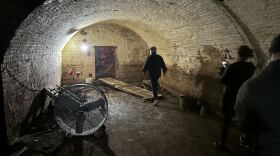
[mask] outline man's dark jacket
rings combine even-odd
[[[230,113],[234,114],[234,106],[237,93],[239,89],[244,82],[252,77],[255,71],[255,66],[252,64],[254,63],[243,61],[238,61],[228,66],[223,75],[221,79],[221,81],[225,86],[226,84],[226,90],[224,95],[223,104],[223,108],[222,108],[224,113]]]
[[[261,74],[255,78],[249,80],[242,85],[239,91],[237,96],[235,109],[236,113],[236,119],[244,126],[245,130],[257,133],[258,135],[260,147],[258,148],[261,156],[280,156],[280,60],[278,60],[270,63],[268,67]]]
[[[159,54],[158,56],[155,52],[155,54],[153,54],[148,57],[143,69],[143,72],[149,71],[149,75],[151,79],[158,79],[161,75],[161,70],[162,68],[165,73],[167,70],[166,66],[163,59]]]

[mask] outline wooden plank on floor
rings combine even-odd
[[[130,84],[125,83],[121,81],[115,80],[117,79],[109,78],[101,78],[98,80],[100,80],[105,83],[111,86],[115,86],[113,87],[117,86],[117,87],[129,85]]]
[[[128,84],[124,82],[111,78],[100,78],[99,80],[106,84],[111,86],[117,89],[121,90],[125,92],[141,98],[146,99],[153,99],[153,97],[151,91],[147,90],[143,88],[141,88],[131,84]],[[160,97],[163,96],[159,94],[158,96]]]

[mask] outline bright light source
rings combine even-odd
[[[222,61],[222,63],[224,66],[228,63],[226,61]]]
[[[89,47],[87,43],[82,43],[81,46],[81,50],[85,52],[87,51]]]

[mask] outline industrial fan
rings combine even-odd
[[[106,97],[101,89],[98,88],[93,85],[89,84],[76,84],[71,86],[63,87],[59,87],[54,91],[49,92],[52,97],[55,101],[54,108],[54,113],[55,119],[58,125],[66,132],[74,136],[81,136],[93,134],[95,132],[103,125],[108,115],[108,105]]]

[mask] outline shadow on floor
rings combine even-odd
[[[60,145],[54,152],[49,155],[54,156],[80,156],[92,156],[96,155],[101,156],[114,156],[116,155],[109,146],[108,143],[108,136],[105,132],[104,135],[102,137],[98,138],[92,135],[88,136],[76,136],[71,138],[67,138],[65,139],[63,144]]]

